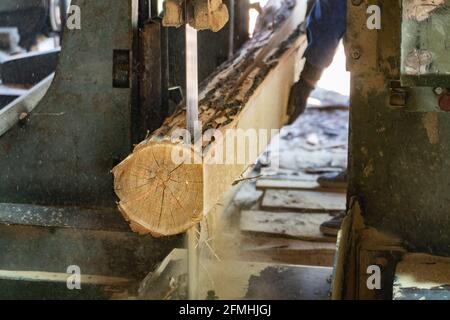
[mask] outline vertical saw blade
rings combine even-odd
[[[198,106],[198,82],[197,31],[186,23],[186,33],[185,31],[186,45],[185,51],[186,57],[186,118],[187,128],[190,133],[193,144],[197,143],[198,134],[198,113],[199,115]],[[189,276],[188,283],[188,291],[189,299],[198,300],[198,294],[197,290],[198,282],[198,251],[196,247],[197,239],[198,226],[197,226],[188,231],[188,272]]]
[[[191,138],[195,139],[196,135],[196,128],[198,124],[198,113],[199,115],[198,106],[199,101],[198,94],[198,62],[197,49],[198,51],[197,42],[197,30],[196,30],[187,24],[186,28],[186,92],[187,128],[191,134]]]

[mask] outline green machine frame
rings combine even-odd
[[[52,83],[50,76],[26,96],[0,110],[0,264],[0,288],[0,298],[102,298],[110,296],[111,291],[94,290],[68,291],[65,283],[58,283],[46,278],[45,273],[64,274],[70,265],[79,266],[83,275],[124,278],[132,282],[141,280],[176,247],[182,245],[181,238],[157,239],[132,233],[116,207],[111,169],[129,154],[139,133],[136,68],[138,53],[138,0],[73,0],[72,4],[80,7],[81,29],[66,29],[59,64]],[[39,281],[18,276],[29,271],[44,272]]]
[[[149,235],[143,236],[133,233],[117,209],[111,169],[131,153],[134,144],[140,142],[152,128],[157,127],[169,111],[170,87],[183,87],[185,61],[183,31],[163,28],[156,12],[155,1],[143,0],[74,0],[70,3],[79,8],[81,26],[72,30],[65,28],[59,63],[55,74],[42,81],[27,94],[0,110],[0,252],[0,298],[109,298],[118,291],[126,297],[135,294],[140,283],[173,249],[184,247],[183,236],[157,239]],[[204,79],[233,52],[233,42],[237,50],[245,30],[227,27],[218,34],[205,31],[199,34],[199,48],[203,53],[200,74]],[[83,285],[84,290],[67,291],[66,283],[54,279],[64,279],[68,266],[79,266],[83,275],[90,275],[94,281]],[[237,8],[233,20],[243,26],[239,17],[246,12],[248,2],[243,0],[238,3],[230,0],[226,4]],[[115,287],[106,282],[112,279],[128,285]]]
[[[405,252],[415,252],[446,256],[450,256],[450,139],[450,115],[439,104],[442,97],[447,98],[450,81],[450,1],[429,1],[434,4],[440,2],[439,6],[414,9],[427,9],[411,11],[411,6],[419,2],[408,0],[348,0],[349,21],[346,43],[349,69],[352,73],[351,88],[349,179],[349,214],[345,222],[339,246],[334,291],[334,298],[363,299],[392,299],[392,286],[396,264]],[[382,266],[383,290],[369,290],[366,285],[367,269],[370,265]],[[372,30],[367,27],[368,8],[371,4],[381,7],[381,30]]]

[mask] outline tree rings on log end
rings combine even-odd
[[[120,200],[119,208],[133,230],[141,234],[151,234],[156,237],[176,235],[185,232],[201,221],[203,217],[203,167],[199,158],[191,148],[180,144],[174,144],[170,142],[151,142],[140,144],[131,155],[113,170],[114,177],[115,191]],[[179,161],[178,154],[189,154],[192,161]]]

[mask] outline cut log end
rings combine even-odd
[[[151,234],[155,237],[176,235],[185,232],[202,220],[203,216],[203,172],[201,162],[179,162],[174,155],[191,153],[190,159],[194,159],[194,152],[183,145],[174,144],[169,142],[149,142],[137,147],[134,153],[113,170],[115,181],[115,190],[120,200],[119,208],[133,230],[141,234]]]

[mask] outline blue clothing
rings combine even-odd
[[[307,61],[312,65],[320,69],[325,69],[332,63],[336,50],[341,40],[346,33],[347,23],[347,0],[317,0],[307,21],[307,32],[309,44],[305,54]]]

